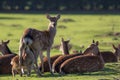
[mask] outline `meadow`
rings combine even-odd
[[[57,33],[54,42],[53,46],[59,45],[62,37],[66,39],[70,39],[70,44],[72,45],[72,49],[70,51],[71,54],[73,50],[80,50],[84,51],[87,47],[91,43],[93,39],[97,41],[99,41],[100,46],[99,44],[100,51],[113,51],[114,53],[114,49],[112,48],[112,44],[115,44],[117,47],[119,43],[120,45],[120,15],[108,14],[61,14],[61,17],[59,21],[58,22],[57,29]],[[19,40],[22,35],[24,30],[27,28],[33,28],[41,30],[46,30],[49,23],[49,22],[47,19],[45,14],[26,14],[20,13],[22,14],[10,13],[0,13],[0,40],[10,40],[9,46],[12,52],[14,52],[17,54],[18,54],[19,44]],[[119,62],[117,63],[108,63],[106,64],[104,69],[100,71],[96,72],[87,73],[81,74],[74,74],[64,75],[62,76],[58,74],[56,74],[53,76],[52,77],[50,73],[45,73],[43,77],[37,77],[36,74],[33,73],[31,77],[21,77],[18,75],[14,78],[12,78],[12,75],[0,75],[0,80],[113,80],[117,78],[119,79],[120,77],[120,64]],[[57,49],[53,48],[51,52],[51,55],[61,54],[61,52]],[[51,14],[53,16],[57,14]]]

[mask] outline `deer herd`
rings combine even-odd
[[[49,21],[48,29],[44,31],[36,30],[38,29],[29,28],[24,31],[22,37],[20,38],[19,55],[18,55],[15,53],[11,52],[11,51],[8,46],[8,42],[9,44],[10,40],[5,41],[1,41],[0,46],[0,52],[2,53],[0,57],[0,74],[12,74],[13,76],[13,78],[16,74],[20,74],[20,76],[23,76],[25,73],[28,77],[29,76],[31,75],[31,71],[34,70],[37,75],[41,77],[44,72],[50,72],[53,76],[54,74],[55,73],[64,74],[79,73],[90,72],[102,70],[104,68],[104,64],[110,62],[118,62],[120,58],[120,44],[117,48],[115,45],[112,45],[115,52],[106,51],[102,52],[99,49],[99,42],[93,40],[93,41],[87,49],[83,52],[74,52],[71,54],[70,55],[68,47],[70,40],[64,40],[62,37],[61,40],[60,50],[62,54],[58,54],[50,57],[50,53],[52,45],[54,42],[54,38],[56,34],[57,30],[57,22],[60,18],[60,15],[54,16],[56,17],[51,17],[51,16],[47,14],[47,18],[50,22]],[[47,58],[43,56],[43,51],[46,51]],[[38,55],[40,58],[40,64],[38,64]]]

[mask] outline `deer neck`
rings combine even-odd
[[[69,54],[68,46],[64,47],[63,48],[62,54],[66,55],[70,55]]]
[[[103,65],[105,64],[104,60],[100,52],[98,52],[98,55]]]
[[[48,27],[48,31],[50,35],[50,36],[53,40],[56,34],[56,26],[57,24],[50,23]]]
[[[8,47],[6,46],[5,48],[1,50],[1,51],[3,55],[8,54],[12,54],[12,53]]]
[[[115,53],[114,53],[117,59],[118,62],[119,60],[119,55],[116,50]]]

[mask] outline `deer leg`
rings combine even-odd
[[[39,69],[37,61],[37,56],[39,55],[35,54],[34,53],[35,61],[35,66],[37,73],[38,76],[41,76],[41,73]]]
[[[15,76],[15,71],[12,67],[12,74],[14,78]]]
[[[51,48],[47,49],[47,54],[48,62],[51,74],[53,75],[52,69],[51,66],[50,54],[50,49]]]
[[[30,76],[31,74],[31,65],[28,65],[27,68],[27,76]]]
[[[22,43],[22,41],[20,41],[19,52],[19,64],[21,69],[22,61],[22,53],[25,47],[25,45],[26,44]]]
[[[44,73],[44,67],[43,56],[42,52],[40,52],[40,58],[42,66],[41,72]]]

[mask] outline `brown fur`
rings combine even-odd
[[[30,76],[31,74],[31,69],[36,67],[34,67],[35,60],[33,52],[28,48],[30,47],[27,47],[22,55],[22,62],[20,67],[19,60],[19,56],[18,55],[13,58],[11,62],[12,66],[12,73],[14,77],[16,73],[19,73],[22,77],[22,73],[21,70],[24,69],[22,70],[27,70],[27,76]],[[35,71],[36,73],[36,70]]]
[[[64,62],[62,63],[60,67],[60,71],[62,71],[62,73],[67,73],[65,74],[70,73],[78,73],[91,72],[100,70],[104,68],[104,65],[101,60],[100,57],[96,56],[88,56],[82,55],[84,56],[78,56],[68,59]]]
[[[73,57],[81,55],[82,54],[69,54],[68,46],[69,40],[68,41],[64,41],[64,39],[62,37],[60,49],[62,51],[63,55],[62,55],[55,60],[52,66],[52,70],[55,72],[59,72],[60,65],[66,60]]]
[[[112,62],[118,62],[119,60],[120,54],[120,50],[119,46],[117,47],[116,48],[114,44],[113,47],[115,51],[114,53],[109,51],[105,51],[101,52],[101,54],[105,62],[105,63]]]
[[[19,56],[17,55],[14,57],[13,57],[11,61],[12,68],[11,72],[12,70],[12,74],[14,77],[17,73],[21,74],[21,69],[19,63]]]
[[[104,61],[106,62],[104,63],[113,62],[118,62],[117,57],[113,52],[105,51],[104,52],[100,52],[102,56]]]
[[[50,69],[47,67],[49,66],[47,57],[45,57],[43,58],[44,64],[44,72],[50,72]],[[50,57],[51,61],[51,66],[55,60],[60,56],[62,55],[53,55],[55,56]],[[42,64],[40,63],[39,68],[41,71],[42,65]]]
[[[0,53],[1,51],[2,55],[13,54],[9,48],[8,46],[7,46],[10,41],[10,40],[5,41],[2,40],[1,44],[0,42]]]
[[[54,71],[55,72],[59,73],[60,71],[60,67],[62,63],[68,59],[69,59],[76,56],[80,56],[82,54],[77,53],[79,54],[73,54],[67,55],[63,55],[57,58],[54,62],[52,66],[52,67]]]
[[[24,32],[22,37],[20,41],[20,47],[19,49],[20,53],[19,51],[20,59],[20,64],[21,62],[21,58],[22,52],[24,49],[25,45],[29,45],[33,49],[36,61],[36,67],[37,65],[38,67],[37,62],[38,55],[40,55],[40,59],[42,64],[42,72],[44,72],[43,56],[43,51],[47,51],[47,56],[49,63],[48,61],[50,70],[51,74],[52,73],[50,61],[50,50],[52,45],[54,41],[54,38],[56,34],[56,31],[57,21],[60,17],[60,15],[56,16],[57,17],[52,17],[48,15],[47,14],[47,19],[49,19],[50,23],[48,27],[48,30],[44,31],[40,31],[35,29],[30,28],[28,29]],[[39,69],[38,70],[39,72]]]
[[[12,53],[9,48],[8,46],[7,46],[10,41],[10,40],[5,41],[2,40],[1,44],[0,42],[0,52],[2,52],[3,56],[0,56],[0,74],[11,74],[12,68],[11,63],[10,65],[11,59],[15,56],[17,55],[13,53]]]
[[[62,52],[62,54],[67,55],[69,54],[68,47],[69,40],[65,41],[64,42],[63,37],[61,41],[60,49]],[[43,60],[44,60],[44,70],[45,68],[44,72],[49,72],[51,70],[47,67],[50,66],[48,64],[48,60],[46,56]],[[53,63],[59,56],[63,56],[61,55],[55,55],[51,57],[50,56],[51,61],[51,65],[53,65]],[[42,66],[42,65],[41,63],[40,66],[40,70]]]
[[[0,74],[11,74],[12,68],[11,63],[10,65],[11,59],[15,56],[17,55],[15,54],[6,54],[8,55],[0,56]]]
[[[92,54],[94,55],[86,55],[78,56],[68,59],[61,64],[60,68],[60,72],[63,73],[78,73],[91,72],[100,70],[104,68],[104,61],[101,55],[97,46],[98,46],[98,42],[91,44],[89,48],[86,49],[88,53],[91,52],[97,52]]]

